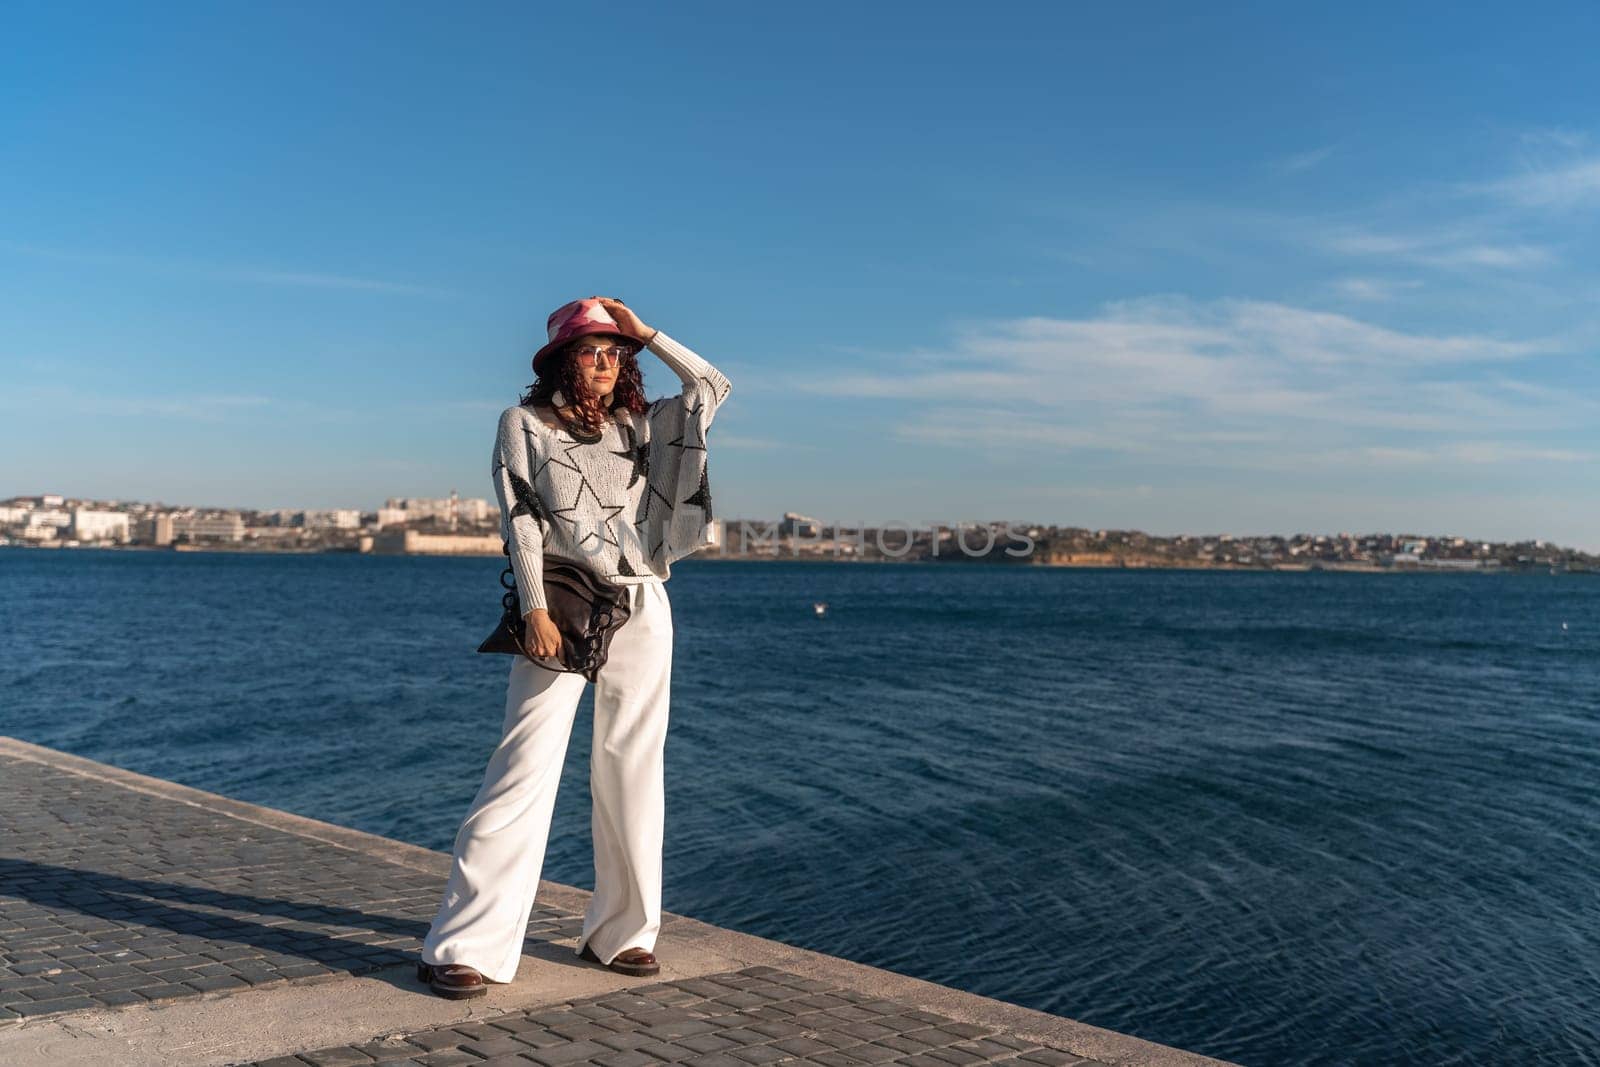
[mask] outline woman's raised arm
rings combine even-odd
[[[652,404],[648,417],[653,424],[666,415],[662,408],[669,404],[688,415],[679,421],[684,424],[696,424],[702,429],[709,424],[717,408],[725,401],[731,390],[731,383],[725,374],[695,352],[658,329],[647,326],[634,311],[615,298],[596,296],[623,334],[634,339],[661,358],[678,375],[684,387],[676,398],[665,398]]]
[[[709,426],[717,409],[725,400],[731,391],[731,382],[723,372],[691,349],[658,329],[646,346],[677,374],[684,386],[677,397],[664,398],[656,404],[680,403],[686,411],[697,413],[686,421],[699,423],[702,427]]]

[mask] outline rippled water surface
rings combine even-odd
[[[1233,574],[943,566],[683,561],[668,584],[677,633],[667,764],[667,910],[1247,1064],[1600,1063],[1600,579],[1577,576]],[[508,659],[472,653],[498,613],[498,560],[0,549],[0,732],[191,785],[446,850],[498,736]],[[587,695],[567,757],[544,877],[590,888]]]

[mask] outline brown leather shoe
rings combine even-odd
[[[485,995],[487,991],[487,981],[480,972],[469,966],[461,964],[448,964],[432,965],[419,961],[417,971],[419,980],[428,984],[433,993],[449,999],[465,999]]]
[[[616,972],[632,976],[646,976],[658,974],[660,970],[659,962],[653,953],[643,948],[633,947],[622,950],[607,966]],[[587,942],[579,957],[600,964],[600,959]]]

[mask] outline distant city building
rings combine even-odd
[[[461,499],[453,493],[449,498],[389,498],[380,512],[379,527],[404,522],[415,522],[432,519],[449,524],[453,522],[484,523],[497,511],[486,498]],[[396,512],[403,512],[404,518],[385,521],[382,515]]]
[[[374,536],[366,550],[379,555],[401,554],[406,555],[450,555],[465,554],[495,556],[502,555],[503,544],[498,534],[461,535],[457,534],[427,534],[408,529],[385,531]]]
[[[72,535],[81,541],[109,540],[119,542],[127,542],[131,530],[127,513],[78,508],[72,511]]]
[[[430,498],[390,498],[385,503],[385,509],[403,512],[407,517],[406,521],[417,521],[429,518],[448,518],[451,501],[447,498],[434,499]]]
[[[29,510],[24,521],[29,528],[48,527],[63,529],[71,527],[72,519],[70,513],[58,508],[53,507]]]
[[[778,525],[778,535],[785,536],[816,537],[821,535],[822,524],[820,520],[791,512],[786,512]]]
[[[356,509],[305,510],[302,525],[308,529],[355,529],[360,527],[360,512]]]
[[[173,538],[186,537],[192,541],[208,540],[229,541],[240,541],[244,538],[245,525],[241,516],[236,511],[210,514],[180,513],[171,516]]]
[[[174,539],[173,516],[169,513],[155,513],[146,517],[139,525],[139,539],[146,544],[161,546],[171,545]]]
[[[377,510],[376,527],[380,529],[390,526],[405,524],[408,520],[408,513],[404,508],[382,507]]]

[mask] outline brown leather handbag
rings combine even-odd
[[[509,560],[501,575],[503,615],[496,629],[476,650],[480,653],[502,653],[525,656],[534,664],[550,671],[583,674],[590,682],[597,681],[599,669],[605,664],[613,634],[629,619],[631,613],[624,586],[600,578],[589,568],[563,557],[544,555],[542,569],[547,612],[561,634],[561,649],[555,657],[535,657],[527,651],[526,623],[521,610],[514,572],[510,563],[509,542],[502,547]]]

